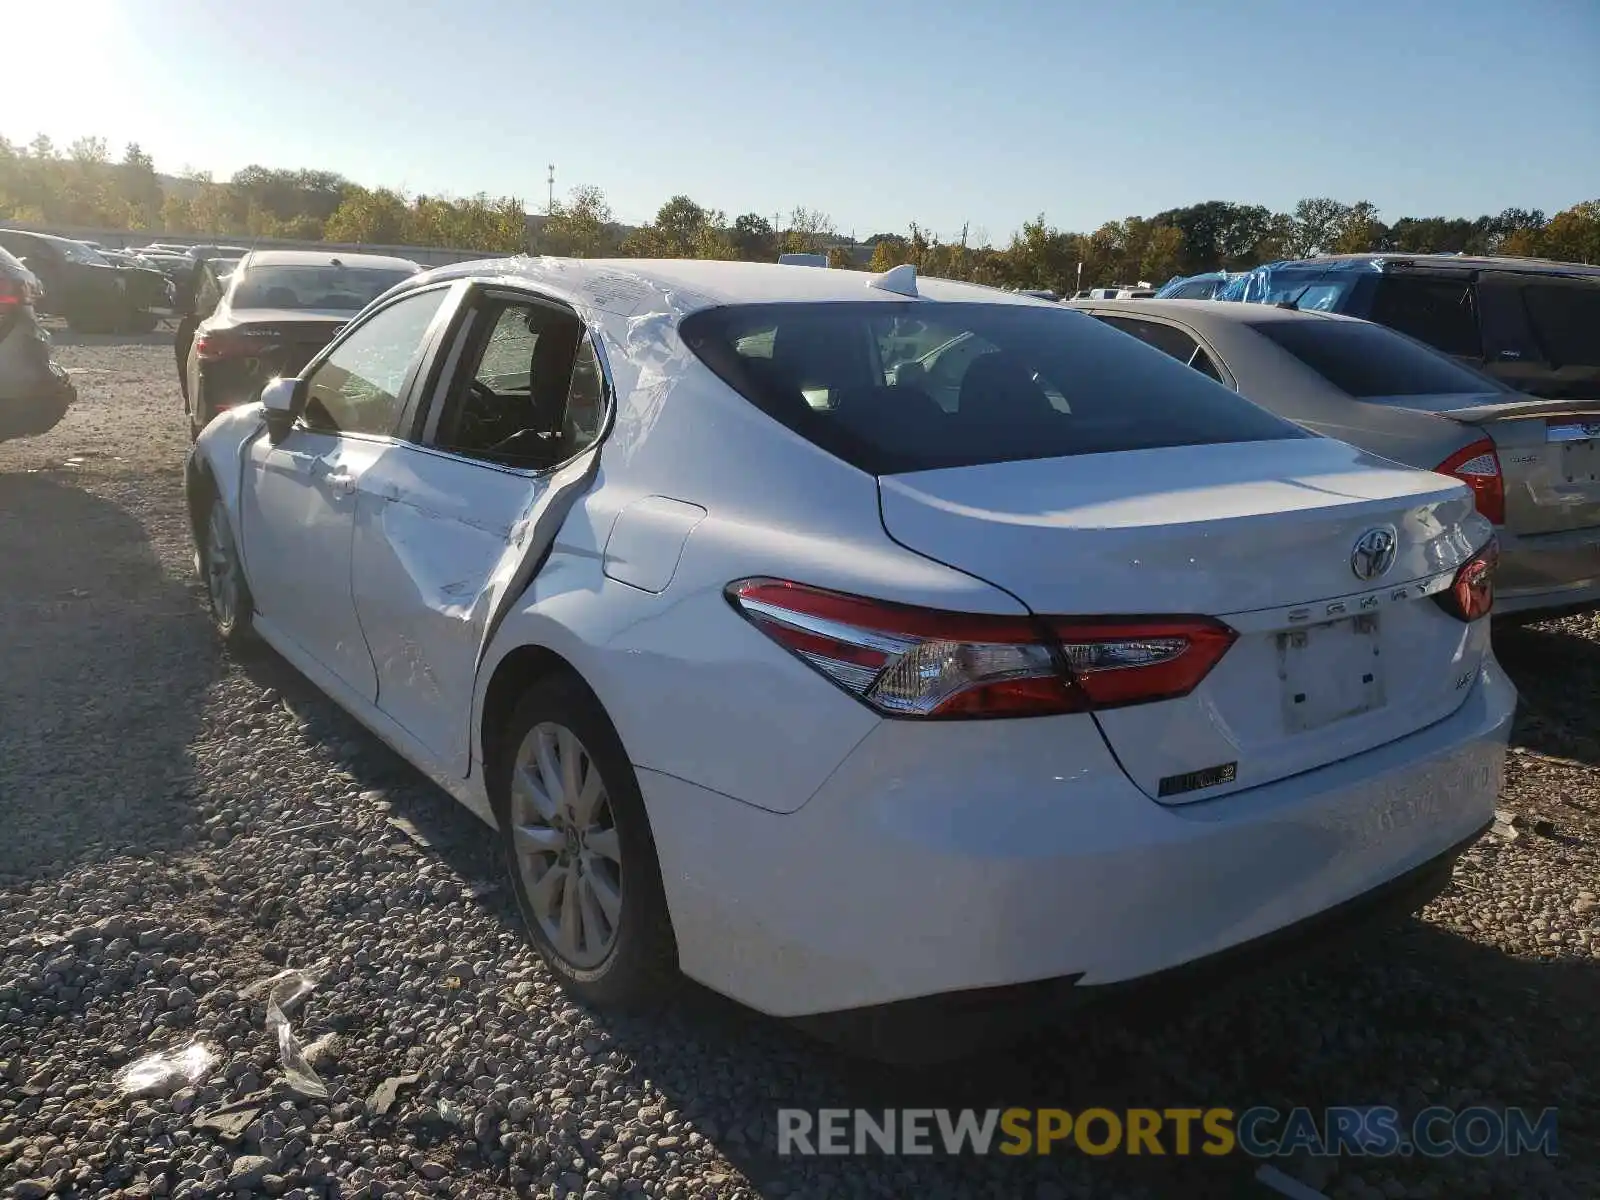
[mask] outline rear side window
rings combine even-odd
[[[1462,279],[1447,279],[1435,277],[1384,275],[1379,283],[1370,318],[1398,330],[1452,355],[1475,358],[1482,358],[1482,345],[1472,282]]]
[[[1529,284],[1521,290],[1535,336],[1548,363],[1557,368],[1569,365],[1600,366],[1600,286],[1549,284]]]
[[[1176,327],[1158,322],[1104,314],[1099,318],[1107,324],[1119,329],[1164,352],[1175,359],[1199,370],[1216,380],[1220,374],[1196,338]]]
[[[1250,327],[1351,396],[1364,398],[1494,392],[1507,390],[1496,381],[1420,344],[1371,323],[1323,318],[1252,322]]]
[[[733,306],[704,310],[685,319],[680,332],[686,343],[728,385],[795,432],[864,471],[881,474],[1171,446],[1291,439],[1312,436],[1181,364],[1077,312],[1026,305],[886,301]]]

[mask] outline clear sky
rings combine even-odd
[[[1376,202],[1383,215],[1476,215],[1518,205],[1554,211],[1600,195],[1600,0],[1034,0],[811,0],[807,3],[617,0],[0,0],[7,52],[0,134],[19,142],[45,131],[61,145],[84,133],[143,144],[161,170],[208,169],[221,179],[246,164],[334,169],[358,182],[424,192],[514,194],[543,209],[547,163],[555,163],[558,195],[581,182],[602,187],[619,219],[639,223],[676,192],[729,213],[823,209],[842,232],[901,231],[914,219],[948,238],[966,222],[998,243],[1037,212],[1069,230],[1213,198],[1286,207],[1311,194]]]

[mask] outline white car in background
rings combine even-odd
[[[934,1056],[960,1048],[909,1017],[973,1008],[1012,1014],[1261,945],[1393,898],[1409,908],[1447,882],[1450,860],[1491,821],[1516,697],[1488,642],[1495,544],[1466,486],[1302,431],[1165,355],[1060,305],[961,283],[746,263],[518,260],[448,265],[409,279],[369,306],[303,372],[211,422],[191,453],[187,481],[199,556],[218,628],[233,640],[254,632],[496,830],[531,937],[564,985],[589,1003],[645,1004],[683,973],[720,992],[886,1057]],[[899,366],[960,339],[982,343],[942,402]]]

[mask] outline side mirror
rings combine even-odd
[[[261,394],[261,401],[269,439],[273,445],[277,445],[288,435],[303,406],[304,384],[300,379],[279,377],[272,380],[266,385]]]

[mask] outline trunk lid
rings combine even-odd
[[[324,347],[337,335],[355,314],[343,311],[276,309],[248,309],[231,312],[228,326],[261,341],[261,352],[258,357],[261,368],[271,373],[295,375]]]
[[[1490,394],[1478,396],[1439,396],[1398,398],[1392,403],[1446,417],[1479,429],[1496,444],[1505,494],[1506,526],[1517,535],[1536,535],[1600,527],[1600,402],[1565,399],[1542,399],[1521,395]]]
[[[1130,451],[885,476],[879,481],[883,522],[890,535],[911,549],[995,583],[1044,616],[1198,614],[1222,618],[1240,638],[1196,689],[1185,697],[1097,712],[1095,720],[1130,777],[1152,797],[1170,804],[1205,799],[1299,773],[1394,740],[1446,717],[1462,703],[1489,641],[1485,622],[1467,625],[1450,617],[1428,597],[1449,586],[1456,569],[1492,532],[1463,483],[1405,468],[1326,438]],[[1393,564],[1366,577],[1357,573],[1357,542],[1377,528],[1393,538]]]

